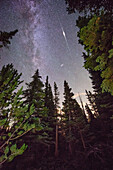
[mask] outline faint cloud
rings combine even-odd
[[[73,97],[73,98],[77,99],[76,98],[80,96],[78,95],[82,96],[85,96],[87,94],[85,93],[75,93]]]

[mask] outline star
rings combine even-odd
[[[59,65],[62,67],[65,65],[63,64]]]

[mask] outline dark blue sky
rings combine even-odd
[[[81,45],[78,44],[77,33],[78,29],[75,25],[78,14],[68,15],[66,11],[65,0],[5,0],[0,2],[0,31],[11,31],[16,29],[20,30],[11,41],[10,49],[1,49],[0,56],[1,56],[0,69],[4,65],[9,63],[13,63],[15,68],[17,69],[19,73],[22,72],[22,78],[26,82],[31,81],[30,77],[33,75],[37,68],[38,68],[43,79],[44,82],[47,74],[51,84],[53,87],[54,80],[57,84],[61,95],[61,102],[63,99],[63,84],[64,80],[68,80],[69,84],[76,96],[78,92],[82,94],[82,98],[85,102],[84,92],[85,94],[85,89],[91,90],[91,85],[88,73],[83,67],[83,58],[81,57],[83,49]],[[63,30],[65,34],[64,37]]]

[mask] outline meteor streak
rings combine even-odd
[[[64,37],[66,44],[67,47],[69,52],[71,58],[71,53],[70,49],[66,35],[66,34],[62,26],[61,27],[62,33]]]
[[[63,37],[64,37],[67,48],[71,58],[72,58],[71,55],[72,57],[71,52],[68,42],[65,31],[64,30],[61,22],[59,17],[58,15],[58,20],[61,28]],[[57,14],[58,14],[58,13],[57,12]]]
[[[72,58],[71,52],[68,42],[65,31],[64,32],[63,26],[60,19],[58,11],[57,12],[57,17],[60,25],[60,29],[61,27],[63,37],[64,37],[67,48],[70,55],[70,58]],[[58,0],[57,1],[59,4]]]
[[[66,35],[64,31],[63,32],[64,39],[66,36]]]

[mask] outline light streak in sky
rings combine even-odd
[[[63,35],[65,39],[66,37],[66,35],[64,31],[63,30]]]
[[[71,58],[72,58],[71,52],[68,42],[66,35],[66,34],[62,25],[60,18],[58,14],[58,11],[57,13],[57,17],[60,25],[61,31],[62,29],[62,34],[65,40],[66,45]]]
[[[70,54],[71,56],[71,52],[70,49],[66,35],[65,31],[64,31],[63,27],[61,27],[63,36],[65,40],[66,44],[67,47]]]

